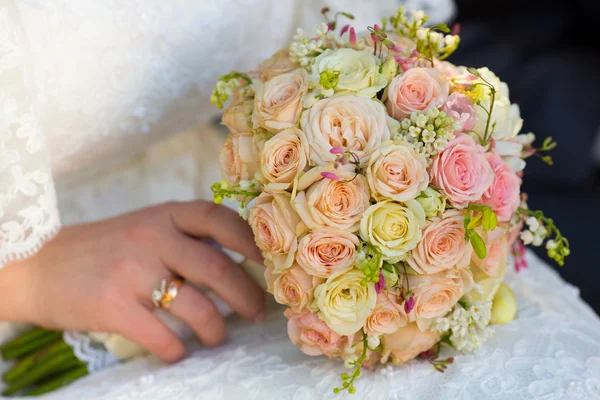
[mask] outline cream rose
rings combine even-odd
[[[409,287],[414,296],[414,308],[408,315],[409,321],[417,323],[418,327],[422,330],[429,329],[430,325],[435,319],[446,315],[464,294],[468,293],[472,289],[473,279],[471,272],[467,269],[456,269],[448,270],[432,275],[409,275]]]
[[[322,226],[329,226],[352,232],[357,231],[363,214],[370,204],[370,199],[367,180],[361,175],[357,175],[353,170],[339,168],[333,172],[340,180],[326,179],[320,174],[328,168],[314,168],[301,177],[296,188],[297,194],[293,201],[293,205],[307,227],[314,230]]]
[[[266,82],[274,77],[300,68],[299,64],[291,60],[289,56],[289,49],[285,48],[278,51],[271,57],[259,65],[258,69],[258,73],[262,82]]]
[[[248,221],[253,231],[256,243],[263,253],[264,257],[273,262],[274,271],[281,272],[292,265],[298,246],[298,236],[304,233],[306,228],[297,214],[291,206],[289,194],[263,192],[256,200],[255,206],[251,209]]]
[[[316,287],[314,305],[319,311],[319,316],[327,325],[330,329],[340,335],[351,335],[359,331],[363,326],[367,318],[371,313],[375,307],[377,296],[374,284],[369,282],[366,286],[360,283],[365,278],[363,272],[357,269],[353,269],[347,272],[337,275],[331,276],[323,283]]]
[[[302,98],[307,93],[309,79],[307,73],[304,69],[298,69],[288,73],[279,75],[263,83],[257,83],[252,119],[254,128],[261,127],[271,132],[278,132],[284,129],[296,126],[302,110]]]
[[[304,171],[308,164],[308,144],[305,136],[303,132],[296,128],[288,128],[275,135],[265,143],[260,154],[261,167],[260,171],[259,180],[264,183],[267,190],[282,191],[289,189],[292,185],[296,177],[299,173]]]
[[[372,197],[378,200],[390,199],[395,201],[402,202],[413,199],[422,191],[428,187],[429,181],[429,177],[427,171],[427,162],[424,156],[418,153],[408,144],[396,144],[390,141],[385,143],[371,155],[366,171],[366,175],[371,189]]]
[[[416,357],[420,354],[432,348],[440,339],[440,334],[429,331],[420,331],[416,324],[412,323],[401,328],[394,333],[382,336],[382,355],[381,362],[386,363],[390,357],[393,364],[400,365]]]
[[[355,92],[360,95],[372,98],[387,85],[387,81],[384,75],[380,74],[380,68],[381,60],[368,51],[362,50],[356,50],[348,48],[343,48],[334,50],[328,49],[315,58],[312,68],[312,73],[311,78],[316,82],[320,82],[321,74],[328,70],[339,72],[337,83],[334,89],[342,92],[346,91]]]
[[[244,98],[233,102],[225,111],[222,118],[222,123],[227,126],[232,133],[246,133],[251,131],[252,127],[252,114],[254,106],[254,98]]]
[[[258,153],[254,145],[253,136],[251,133],[232,133],[227,138],[220,152],[219,156],[222,178],[233,185],[239,183],[240,180],[250,180],[254,179],[256,173],[260,167],[260,162]]]
[[[299,243],[297,258],[298,264],[309,274],[316,277],[327,278],[332,275],[342,273],[352,268],[356,255],[356,249],[360,242],[358,238],[353,234],[341,229],[330,227],[321,227],[303,237]]]
[[[382,103],[368,98],[354,95],[342,95],[319,100],[309,109],[304,112],[301,117],[301,126],[306,135],[310,145],[310,157],[314,164],[323,165],[335,162],[336,156],[330,152],[332,148],[342,148],[350,151],[358,157],[362,165],[366,165],[372,153],[385,141],[389,140],[391,136],[390,126],[396,125],[388,116]]]
[[[375,308],[371,314],[366,320],[364,329],[367,334],[372,335],[392,334],[407,324],[407,317],[401,304],[395,294],[383,291],[377,295],[377,302]]]
[[[390,83],[384,96],[385,103],[390,116],[399,121],[409,116],[412,112],[419,111],[426,111],[431,108],[442,106],[447,100],[449,93],[449,84],[438,70],[433,68],[420,68],[416,67],[408,70],[402,74],[395,77]]]
[[[360,223],[360,234],[363,239],[380,248],[383,254],[383,258],[391,262],[396,262],[404,258],[407,253],[416,247],[421,238],[421,229],[425,222],[425,217],[424,212],[420,204],[413,200],[406,201],[406,206],[390,201],[385,201],[377,203],[368,208],[364,214]]]
[[[314,288],[324,280],[309,275],[297,264],[293,264],[290,268],[286,270],[277,277],[273,283],[273,292],[275,300],[279,303],[290,307],[295,312],[300,312],[311,305],[314,298]]]
[[[288,335],[292,343],[298,345],[301,351],[310,356],[326,355],[331,358],[340,354],[346,342],[345,338],[334,332],[322,321],[314,313],[307,311],[300,313],[296,313],[289,309],[283,314],[288,318]]]
[[[467,244],[465,239],[464,214],[457,210],[449,210],[440,218],[435,217],[429,222],[427,227],[423,230],[422,237],[416,248],[412,250],[411,255],[407,260],[410,266],[419,274],[434,274],[455,267],[465,267],[469,264],[472,252],[472,247]]]

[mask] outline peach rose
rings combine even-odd
[[[393,142],[386,142],[371,155],[366,172],[367,177],[373,198],[377,200],[389,199],[401,202],[416,198],[420,192],[426,189],[429,183],[429,177],[427,171],[427,162],[424,156],[418,153],[408,144],[396,144]]]
[[[477,231],[484,241],[487,249],[487,256],[482,260],[473,253],[471,260],[471,265],[475,266],[481,270],[487,275],[491,277],[498,278],[503,274],[508,263],[509,252],[508,231],[508,224],[502,224],[492,231],[483,231],[482,229],[478,229]]]
[[[408,315],[409,321],[417,323],[419,329],[423,330],[428,329],[433,321],[438,318],[446,315],[464,294],[468,293],[472,288],[473,280],[471,271],[465,268],[448,270],[432,275],[409,275],[409,287],[414,296],[414,308]]]
[[[417,111],[427,111],[429,108],[442,106],[446,101],[449,93],[449,84],[437,69],[431,68],[411,68],[402,74],[395,77],[390,83],[384,95],[384,99],[389,115],[399,121],[410,116],[411,113]]]
[[[472,254],[472,247],[465,242],[464,214],[457,210],[449,210],[440,218],[436,217],[432,218],[422,233],[422,238],[407,260],[410,266],[419,274],[434,274],[457,266],[464,267],[468,265]]]
[[[289,49],[285,48],[280,50],[273,54],[273,56],[261,63],[258,68],[258,73],[262,82],[266,82],[276,76],[293,71],[294,70],[300,68],[299,64],[291,60],[289,56]]]
[[[305,232],[305,227],[301,220],[290,204],[290,194],[276,193],[270,194],[264,191],[256,200],[255,206],[251,209],[248,221],[253,231],[256,243],[263,253],[264,257],[273,262],[274,271],[281,272],[291,266],[298,247],[298,236]]]
[[[331,358],[340,354],[345,342],[344,337],[330,330],[326,324],[314,313],[307,311],[300,313],[296,313],[289,309],[283,314],[288,318],[288,335],[292,343],[298,345],[301,351],[310,356],[326,355]]]
[[[293,183],[298,173],[303,172],[308,164],[308,144],[305,136],[303,132],[296,128],[288,128],[275,135],[265,143],[260,154],[261,166],[259,180],[265,183],[266,189],[277,191],[283,191],[289,189]]]
[[[252,180],[260,167],[260,163],[258,153],[254,147],[253,136],[251,133],[232,133],[227,138],[219,154],[219,159],[221,167],[222,178],[233,185],[237,184],[241,180]]]
[[[389,124],[393,124],[387,115],[384,107],[380,102],[365,97],[354,95],[341,95],[320,100],[302,114],[301,121],[301,126],[309,141],[311,160],[318,165],[333,163],[337,155],[329,153],[332,148],[343,148],[354,153],[363,165],[367,163],[372,153],[379,147],[381,143],[390,139],[391,133]]]
[[[280,274],[279,274],[274,271],[274,267],[272,261],[265,259],[264,262],[265,269],[264,272],[264,277],[266,284],[266,289],[269,293],[273,293],[274,291],[274,284],[275,280],[279,277]]]
[[[416,324],[412,323],[401,328],[394,333],[385,335],[382,338],[383,349],[381,362],[384,363],[391,357],[392,364],[400,365],[416,357],[423,352],[432,348],[440,339],[440,334],[427,331],[420,331]]]
[[[520,204],[520,186],[521,182],[519,177],[513,171],[502,159],[498,154],[491,152],[487,154],[487,158],[494,171],[495,175],[493,182],[487,191],[483,194],[482,203],[491,206],[497,217],[499,222],[507,222],[511,220]]]
[[[278,132],[284,129],[296,126],[302,110],[302,99],[308,89],[308,84],[309,80],[307,72],[303,69],[298,69],[291,72],[276,76],[264,83],[257,84],[254,105],[254,111],[252,117],[254,129],[261,127],[271,132]]]
[[[297,258],[298,263],[309,275],[323,278],[327,278],[333,274],[339,274],[352,268],[356,255],[356,248],[361,243],[355,235],[344,230],[332,227],[321,227],[303,237],[299,243]]]
[[[432,183],[444,191],[453,206],[460,209],[466,207],[469,202],[478,202],[494,181],[494,172],[486,156],[484,147],[476,143],[470,135],[462,135],[452,140],[449,144],[433,161],[430,172]]]
[[[324,280],[310,276],[297,264],[293,264],[292,267],[281,273],[273,283],[273,292],[275,300],[279,303],[290,307],[294,312],[298,313],[310,306],[314,298],[314,288]]]
[[[392,334],[407,324],[407,317],[402,306],[395,294],[384,291],[377,295],[377,302],[375,308],[371,314],[366,320],[364,329],[367,334],[372,335]]]
[[[333,172],[340,180],[324,179],[320,173],[328,168],[314,168],[300,178],[296,188],[297,194],[292,202],[296,210],[308,228],[313,230],[323,226],[329,226],[352,232],[358,231],[362,215],[370,205],[370,199],[367,179],[361,175],[356,176],[353,170],[341,168]]]
[[[252,114],[254,106],[254,102],[253,98],[244,98],[233,102],[225,111],[222,118],[222,124],[226,125],[232,133],[241,133],[250,132],[252,125]]]

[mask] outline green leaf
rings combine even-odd
[[[485,213],[481,214],[476,215],[469,223],[467,227],[468,230],[474,229],[481,225],[482,215],[484,219],[485,217]],[[483,222],[484,224],[484,230],[485,228],[485,218]]]
[[[437,30],[444,33],[450,33],[450,28],[444,23],[440,23],[430,28],[433,30]]]
[[[473,233],[470,238],[471,238],[471,244],[477,256],[481,259],[485,259],[486,255],[487,255],[487,251],[485,243],[483,240],[476,232],[472,231]]]
[[[347,18],[351,20],[354,20],[355,18],[352,14],[345,12],[339,12],[340,15],[342,15]]]

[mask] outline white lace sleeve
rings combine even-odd
[[[35,252],[58,231],[60,224],[51,170],[50,158],[45,142],[37,105],[38,100],[31,73],[31,61],[25,36],[21,30],[17,12],[13,0],[0,0],[0,267],[12,260],[27,257]]]

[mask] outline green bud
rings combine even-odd
[[[356,392],[356,390],[354,386],[350,386],[348,389],[348,393],[351,394],[355,394]]]
[[[320,84],[325,90],[334,89],[337,85],[339,77],[339,71],[336,71],[330,68],[328,68],[320,73]]]
[[[388,290],[392,288],[398,283],[399,277],[397,271],[393,270],[391,271],[385,270],[387,269],[382,269],[382,273],[384,277],[385,281],[386,287]]]
[[[443,213],[445,209],[446,203],[446,197],[431,187],[427,187],[415,200],[420,204],[425,212],[426,217],[430,218],[438,215]]]
[[[219,194],[215,194],[214,197],[214,203],[217,204],[221,204],[223,200],[223,196]]]
[[[349,373],[343,373],[341,376],[342,380],[344,380],[344,381],[349,379],[350,378],[348,374]]]
[[[225,190],[229,189],[230,187],[229,183],[225,180],[222,180],[220,183],[220,187]]]
[[[471,243],[472,246],[477,256],[481,259],[485,259],[487,254],[487,251],[485,243],[479,234],[478,234],[474,231],[469,231],[473,233],[470,235]]]
[[[397,75],[398,71],[398,64],[396,60],[392,57],[390,55],[382,65],[381,68],[381,74],[389,81],[395,77]]]
[[[337,395],[338,394],[340,393],[340,389],[338,388],[334,388],[333,391],[333,393]]]
[[[503,282],[498,289],[494,297],[491,313],[492,313],[490,323],[495,324],[505,324],[513,320],[516,314],[517,308],[517,303],[513,291],[506,285]]]
[[[349,382],[343,382],[343,388],[347,388],[351,385],[350,384]]]

